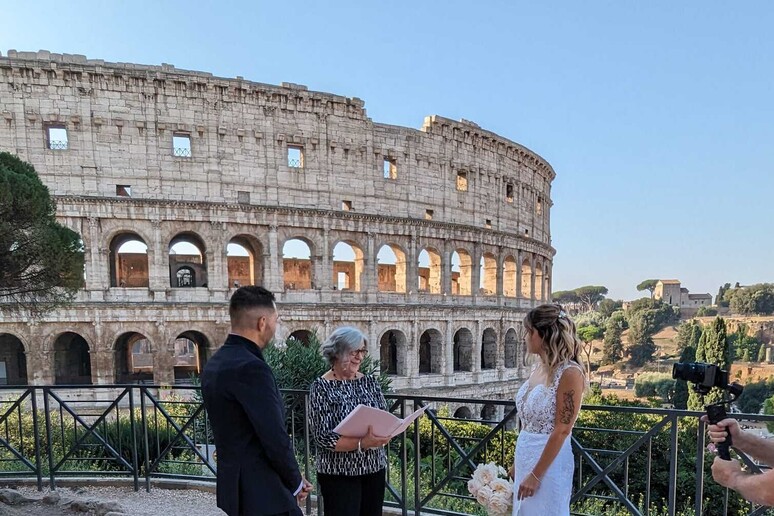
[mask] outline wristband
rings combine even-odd
[[[537,477],[534,473],[535,472],[530,472],[531,475],[537,480],[539,484],[541,483],[541,479]]]

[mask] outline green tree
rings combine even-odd
[[[579,302],[578,295],[572,290],[567,291],[559,291],[552,293],[552,301],[563,305],[568,307],[571,306],[576,306]]]
[[[765,283],[763,284],[758,284],[743,288],[736,289],[730,303],[730,307],[733,312],[746,315],[755,314],[761,314],[768,315],[774,313],[774,284]]]
[[[607,320],[603,342],[602,357],[601,361],[602,365],[614,364],[620,361],[623,357],[624,346],[622,340],[622,333],[626,326],[626,320],[621,312],[616,312]]]
[[[623,304],[620,300],[615,301],[610,299],[605,298],[601,300],[598,304],[597,311],[606,319],[612,315],[616,311],[621,309]]]
[[[684,350],[688,347],[692,347],[694,350],[694,355],[702,332],[702,325],[695,320],[681,323],[677,330],[676,342],[680,351]]]
[[[55,205],[46,186],[41,182],[33,166],[6,152],[0,152],[0,310],[11,311],[27,310],[36,315],[72,299],[83,284],[84,255],[80,235],[55,221]]]
[[[658,282],[658,279],[649,279],[643,281],[636,287],[638,291],[648,290],[652,299],[655,288]]]
[[[696,353],[696,361],[717,365],[723,369],[728,370],[731,357],[731,350],[728,342],[726,324],[724,318],[718,317],[711,324],[706,326],[703,330]],[[726,393],[722,390],[715,388],[703,397],[694,392],[689,393],[688,407],[692,410],[703,410],[704,406],[721,401],[725,398]]]
[[[577,329],[578,336],[584,344],[583,347],[583,351],[586,357],[587,375],[590,378],[591,366],[591,355],[594,351],[593,346],[593,341],[597,340],[603,337],[604,331],[601,327],[594,325],[589,325],[585,326],[582,326]]]
[[[761,344],[759,348],[757,359],[758,362],[762,363],[766,362],[766,356],[767,346]]]
[[[766,399],[763,404],[763,413],[767,415],[774,415],[774,396]],[[767,422],[767,428],[770,433],[774,433],[774,422]]]
[[[725,298],[725,294],[731,287],[730,283],[726,283],[719,287],[718,293],[715,299],[715,304],[720,307],[729,307],[729,302]]]
[[[608,292],[607,288],[603,286],[584,286],[576,289],[574,291],[578,298],[584,310],[589,311],[593,310],[597,304],[601,301]]]

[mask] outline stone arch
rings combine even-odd
[[[487,296],[495,295],[497,291],[497,261],[495,257],[492,253],[484,253],[481,258],[480,263],[480,277],[479,292],[484,295]]]
[[[407,339],[403,331],[390,329],[384,332],[380,338],[380,370],[390,375],[407,376],[406,364],[407,347]]]
[[[466,406],[460,406],[454,411],[453,417],[459,419],[472,419],[472,412],[470,408]]]
[[[392,292],[403,293],[407,292],[407,260],[405,250],[398,245],[393,243],[386,243],[380,247],[377,256],[378,290],[382,292]]]
[[[522,262],[521,267],[521,275],[520,294],[522,298],[531,298],[532,294],[532,267],[529,259],[525,258]]]
[[[544,293],[543,289],[544,287],[544,283],[543,279],[544,277],[543,272],[543,268],[541,262],[537,262],[535,268],[535,299],[541,302],[544,298]]]
[[[342,240],[337,242],[333,249],[333,284],[335,289],[340,290],[347,290],[357,292],[362,291],[362,276],[364,269],[365,260],[363,250],[354,241],[348,240]]]
[[[442,261],[440,253],[432,247],[425,247],[419,252],[417,266],[419,291],[434,294],[441,294]]]
[[[103,228],[104,231],[100,237],[100,243],[101,249],[110,249],[111,244],[115,239],[123,234],[135,235],[138,239],[144,243],[152,242],[153,240],[150,235],[145,232],[142,224],[138,221],[137,225],[130,228],[121,226],[110,229]],[[110,223],[105,219],[101,219],[101,223]],[[152,253],[156,250],[149,248],[147,252]],[[82,231],[78,230],[79,234]]]
[[[90,346],[84,337],[77,333],[68,331],[61,334],[53,342],[54,360],[55,385],[90,385],[92,381],[91,369]]]
[[[188,330],[178,335],[173,343],[173,370],[175,383],[187,384],[188,383],[193,383],[193,379],[198,378],[208,358],[208,354],[211,347],[210,341],[203,333],[193,330]]]
[[[188,231],[176,234],[169,242],[169,259],[170,285],[174,288],[183,288],[208,287],[206,248],[203,240],[199,235],[193,232]]]
[[[440,331],[433,329],[427,329],[421,334],[419,342],[419,374],[437,374],[441,373],[441,366],[443,347],[443,338]]]
[[[481,421],[482,420],[489,423],[496,423],[497,413],[496,406],[493,404],[484,404],[481,410],[480,417]]]
[[[17,336],[10,333],[0,333],[0,385],[27,385],[28,381],[26,355],[23,341]]]
[[[452,294],[461,295],[472,295],[472,259],[470,253],[464,249],[459,248],[451,254],[451,270]]]
[[[514,327],[507,330],[504,341],[504,366],[507,368],[514,368],[518,367],[518,335]]]
[[[289,334],[288,339],[294,339],[300,342],[304,347],[308,347],[313,337],[313,331],[306,329],[297,329]]]
[[[497,332],[492,328],[486,328],[483,332],[482,336],[481,357],[481,369],[493,369],[496,367],[497,357]]]
[[[140,288],[149,286],[149,264],[147,243],[138,233],[126,231],[118,233],[111,239],[109,246],[109,257],[110,287]]]
[[[154,357],[154,350],[151,342],[144,334],[136,332],[127,332],[122,334],[115,340],[114,351],[115,380],[117,384],[136,383],[153,383]]]
[[[247,285],[261,285],[263,281],[263,247],[260,241],[252,235],[240,234],[230,239],[226,247],[228,282],[229,288],[236,288]]]
[[[454,334],[453,341],[453,371],[472,371],[474,338],[472,332],[466,328],[461,328]]]
[[[291,237],[283,242],[282,251],[283,279],[284,290],[308,290],[312,289],[315,280],[314,275],[314,247],[312,243],[309,239],[302,237]]]
[[[503,295],[506,297],[517,297],[517,266],[516,259],[510,255],[505,258],[503,265]]]

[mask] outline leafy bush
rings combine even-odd
[[[667,403],[673,401],[675,390],[675,382],[669,374],[661,373],[642,373],[635,381],[635,395],[639,397],[656,397],[660,398],[662,402]]]

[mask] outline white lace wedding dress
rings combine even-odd
[[[556,411],[556,393],[562,373],[569,367],[580,367],[576,362],[568,362],[558,367],[549,386],[541,383],[530,387],[529,380],[523,384],[516,395],[515,402],[521,424],[516,446],[514,476],[514,515],[525,516],[569,516],[569,506],[573,480],[574,460],[569,435],[565,440],[558,454],[544,475],[537,490],[533,496],[523,499],[519,505],[518,487],[525,477],[531,473],[539,459],[554,427]]]

